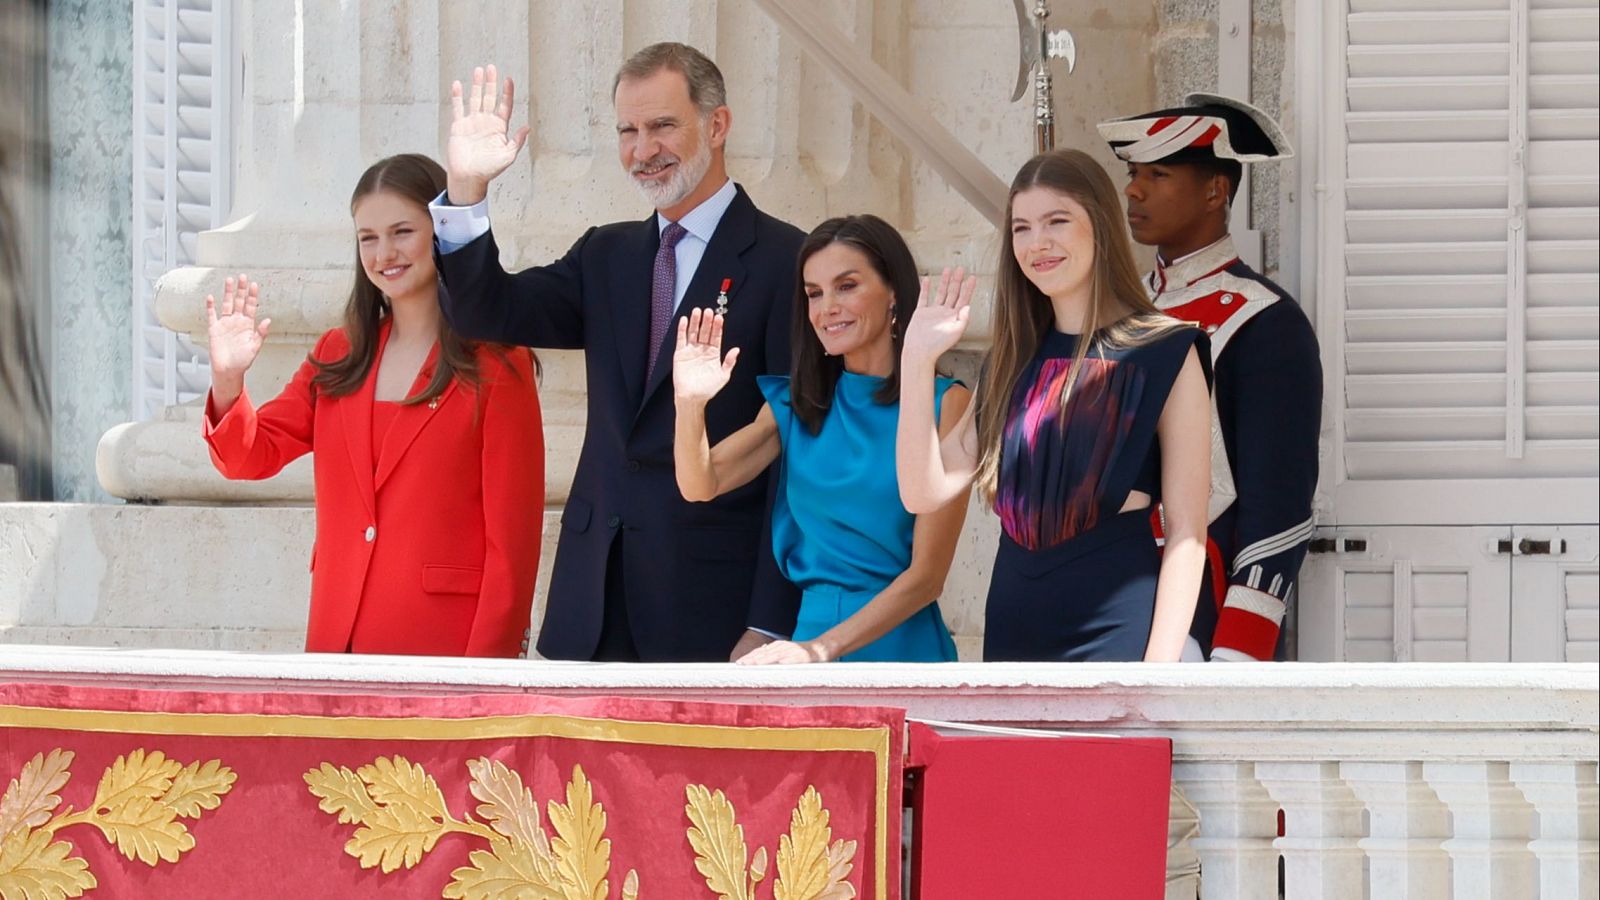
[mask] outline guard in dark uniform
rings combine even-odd
[[[1190,633],[1210,660],[1268,660],[1281,657],[1280,629],[1312,531],[1312,503],[1317,480],[1322,378],[1317,341],[1305,313],[1286,291],[1239,260],[1228,230],[1230,208],[1246,163],[1286,159],[1293,153],[1277,122],[1249,104],[1213,94],[1190,94],[1182,107],[1100,123],[1098,130],[1128,167],[1128,219],[1135,240],[1158,248],[1157,268],[1146,279],[1154,303],[1173,316],[1196,323],[1210,334],[1214,370],[1213,475],[1208,571]]]

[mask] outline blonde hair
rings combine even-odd
[[[1129,242],[1119,194],[1103,167],[1087,154],[1077,150],[1056,150],[1035,156],[1021,167],[1011,185],[1002,227],[992,317],[993,342],[985,359],[975,399],[979,460],[974,481],[986,502],[993,502],[997,488],[1003,434],[1016,384],[1055,322],[1050,300],[1028,279],[1011,248],[1010,224],[1016,195],[1038,186],[1075,199],[1086,211],[1094,240],[1094,257],[1091,267],[1091,301],[1060,403],[1065,407],[1088,353],[1143,344],[1182,324],[1161,312],[1148,297]]]

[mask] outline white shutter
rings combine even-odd
[[[1327,478],[1334,522],[1433,524],[1594,520],[1600,447],[1600,270],[1597,225],[1597,9],[1591,0],[1351,0],[1345,15],[1343,126],[1323,145],[1342,167],[1342,258],[1324,258],[1324,294],[1334,306],[1321,334],[1332,404],[1335,451]]]
[[[1515,527],[1512,537],[1511,635],[1513,661],[1540,662],[1593,662],[1600,658],[1600,528],[1593,526],[1529,526]]]
[[[1583,572],[1567,572],[1563,580],[1564,608],[1564,627],[1563,660],[1569,662],[1600,662],[1600,572],[1591,569]]]
[[[1508,598],[1513,556],[1501,549],[1512,533],[1508,528],[1431,527],[1384,527],[1361,529],[1319,529],[1317,538],[1334,540],[1338,551],[1309,554],[1300,576],[1299,660],[1308,661],[1473,661],[1504,661],[1509,658],[1510,609]]]
[[[153,312],[155,281],[168,270],[194,262],[197,233],[221,225],[229,203],[230,176],[228,107],[231,48],[228,20],[228,0],[134,0],[134,243],[133,248],[134,338],[134,418],[141,420],[159,415],[163,408],[193,399],[208,389],[209,369],[202,349],[160,325]]]

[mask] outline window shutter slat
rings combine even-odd
[[[1352,0],[1346,18],[1342,296],[1336,361],[1342,382],[1339,486],[1361,497],[1404,497],[1405,486],[1456,478],[1537,490],[1542,479],[1570,502],[1571,478],[1595,479],[1595,454],[1600,451],[1600,288],[1600,73],[1597,68],[1600,15],[1591,0]],[[1413,624],[1435,630],[1443,657],[1455,651],[1448,618],[1429,613]],[[1493,487],[1485,491],[1477,521],[1496,521]],[[1383,637],[1361,634],[1353,646]]]
[[[199,232],[218,226],[226,208],[229,183],[225,104],[229,61],[224,4],[232,0],[136,0],[134,23],[136,164],[134,241],[135,345],[135,418],[145,419],[160,415],[164,407],[192,400],[208,389],[209,373],[203,350],[161,326],[153,313],[154,284],[165,271],[194,262]]]

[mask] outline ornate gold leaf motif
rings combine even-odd
[[[469,790],[481,802],[476,811],[495,831],[509,839],[518,840],[540,851],[547,859],[550,854],[548,838],[540,826],[537,806],[530,790],[524,786],[519,774],[509,769],[500,761],[482,758],[466,763],[472,778]]]
[[[4,795],[0,797],[0,835],[8,835],[19,825],[36,828],[48,822],[52,811],[60,804],[59,792],[71,778],[68,769],[74,756],[73,752],[57,748],[46,755],[42,753],[36,754],[23,768],[19,776],[11,781]]]
[[[376,808],[363,782],[354,772],[342,767],[336,768],[326,762],[318,768],[307,772],[303,777],[312,793],[319,798],[319,808],[326,812],[336,814],[339,824],[354,824],[363,822]]]
[[[303,776],[310,792],[319,799],[319,809],[336,816],[340,823],[358,826],[344,850],[366,868],[377,867],[386,874],[416,865],[445,834],[460,833],[485,839],[489,848],[469,852],[468,865],[455,869],[442,895],[455,900],[607,900],[610,841],[604,838],[605,815],[580,767],[575,766],[566,790],[566,805],[549,802],[548,815],[557,837],[552,841],[540,825],[538,805],[518,774],[497,761],[481,757],[467,763],[470,793],[479,801],[476,820],[470,813],[455,819],[434,779],[420,766],[400,756],[379,759],[354,771],[324,763]],[[623,900],[638,900],[638,876],[630,869],[623,883]]]
[[[490,851],[476,850],[469,854],[470,865],[452,871],[452,881],[443,892],[444,898],[492,898],[496,900],[525,897],[529,900],[565,900],[562,890],[536,868],[534,858],[526,845],[503,840],[495,840],[490,843]]]
[[[815,786],[808,786],[792,813],[790,832],[781,836],[777,858],[778,877],[774,885],[774,900],[850,900],[857,895],[848,879],[857,849],[856,841],[831,841],[829,815]],[[686,835],[696,854],[695,866],[719,900],[756,900],[756,887],[767,875],[768,857],[766,847],[758,847],[750,859],[746,881],[744,829],[736,823],[736,812],[721,790],[712,791],[703,785],[690,785],[685,789],[688,800],[685,810],[691,824]]]
[[[203,810],[214,809],[220,805],[222,794],[230,790],[237,777],[231,770],[221,766],[219,760],[210,760],[203,765],[198,760],[183,768],[174,779],[172,785],[161,799],[163,804],[171,806],[179,817],[197,819]]]
[[[686,835],[696,854],[696,868],[704,878],[707,886],[721,900],[751,900],[754,896],[753,881],[746,878],[747,853],[743,828],[737,824],[735,810],[720,789],[712,792],[702,785],[687,785],[686,790],[687,802],[685,810],[691,824]],[[760,853],[764,873],[764,849]]]
[[[603,838],[606,820],[602,807],[593,801],[592,789],[580,766],[575,765],[572,779],[566,787],[566,806],[549,801],[547,814],[557,836],[552,842],[558,872],[567,888],[566,900],[605,900],[609,892],[606,876],[609,869],[610,840]]]
[[[839,840],[830,845],[831,831],[828,812],[823,806],[821,797],[814,786],[808,786],[791,815],[791,826],[788,834],[781,836],[777,859],[778,875],[774,892],[774,900],[847,900],[856,896],[855,888],[847,882],[857,848],[856,842]]]
[[[176,809],[143,797],[127,797],[115,806],[101,811],[94,822],[108,841],[113,842],[124,856],[153,866],[159,860],[176,863],[181,853],[193,848],[194,840],[182,823],[176,821]]]
[[[237,777],[217,760],[185,766],[157,751],[138,750],[116,758],[100,779],[92,806],[74,814],[69,806],[52,815],[61,802],[59,792],[69,780],[74,753],[58,748],[47,754],[36,754],[9,785],[0,805],[0,900],[57,900],[79,896],[98,885],[85,860],[73,855],[73,844],[53,839],[59,830],[76,825],[92,825],[126,857],[154,866],[160,861],[175,862],[196,844],[179,817],[197,819],[204,810],[217,808]]]
[[[52,841],[52,833],[44,830],[32,830],[25,827],[9,832],[0,844],[0,896],[9,900],[54,900],[79,897],[98,885],[85,860],[71,855],[73,846],[65,841]]]

